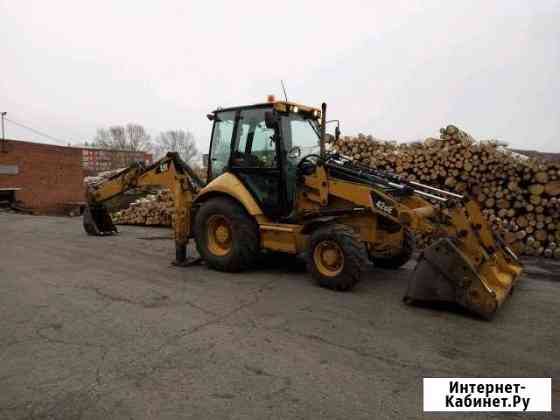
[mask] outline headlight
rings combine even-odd
[[[293,106],[292,109],[292,110],[294,113],[298,113],[299,109],[297,106]]]

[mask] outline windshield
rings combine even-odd
[[[291,114],[282,118],[282,134],[285,144],[285,148],[288,153],[288,158],[290,162],[297,164],[304,157],[310,154],[320,154],[320,128],[317,120],[306,118],[296,114]],[[298,154],[296,147],[301,151]],[[290,153],[290,151],[295,151],[295,153]]]

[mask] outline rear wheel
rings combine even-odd
[[[344,225],[336,224],[320,227],[311,234],[307,256],[307,266],[312,276],[320,286],[335,290],[344,291],[349,290],[360,280],[362,271],[367,265],[367,257],[364,244],[359,239],[352,229]]]
[[[388,269],[398,269],[410,260],[413,254],[415,247],[415,240],[413,234],[407,229],[403,229],[403,239],[402,246],[398,253],[390,256],[377,256],[369,252],[369,259],[377,267]]]
[[[195,241],[199,253],[209,267],[222,271],[231,272],[240,271],[253,265],[259,253],[260,248],[257,223],[247,213],[242,206],[229,198],[217,197],[205,202],[197,212],[194,225]]]

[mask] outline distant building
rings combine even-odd
[[[88,175],[95,174],[99,172],[130,166],[131,163],[140,161],[146,164],[151,164],[153,160],[152,154],[144,152],[140,152],[117,150],[86,148],[79,148],[82,152],[82,164]]]
[[[532,158],[538,159],[542,159],[555,162],[560,162],[560,153],[544,152],[540,152],[532,150],[511,149],[512,151],[525,156]]]
[[[16,140],[0,140],[0,204],[11,203],[40,213],[65,212],[70,208],[78,208],[85,199],[85,191],[83,181],[85,175],[95,175],[99,172],[112,169],[125,167],[134,161],[141,161],[146,164],[152,164],[152,155],[148,153],[81,148],[61,146]]]
[[[77,207],[84,199],[85,190],[83,185],[84,171],[82,164],[82,151],[76,148],[22,141],[10,140],[0,141],[2,145],[0,152],[0,201],[42,213],[47,212],[63,212],[70,206]]]

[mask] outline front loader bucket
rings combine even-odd
[[[427,301],[454,302],[471,311],[485,318],[490,319],[507,298],[522,271],[522,267],[513,253],[503,246],[498,249],[485,260],[473,261],[466,254],[462,252],[453,240],[447,238],[439,240],[424,250],[409,283],[404,302]]]
[[[116,226],[114,225],[110,216],[106,208],[102,205],[91,206],[87,205],[83,214],[83,225],[84,229],[89,235],[100,236],[110,235],[114,233],[118,233]]]

